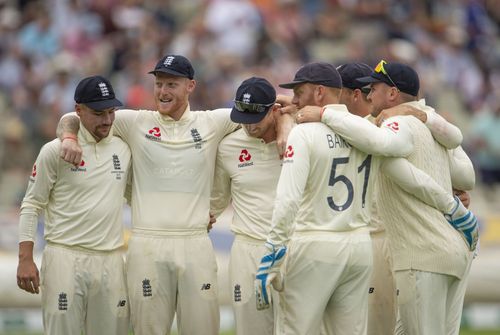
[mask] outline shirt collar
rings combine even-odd
[[[112,140],[111,139],[113,135],[113,128],[111,128],[109,133],[108,136],[102,139],[98,142],[96,140],[92,134],[86,129],[84,125],[80,122],[80,128],[78,134],[78,139],[80,143],[107,143]]]

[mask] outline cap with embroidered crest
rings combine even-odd
[[[75,90],[74,99],[76,103],[84,104],[95,111],[101,111],[110,108],[124,106],[116,97],[111,83],[104,77],[96,74],[95,76],[87,77],[81,80],[78,84]]]
[[[238,87],[234,101],[234,106],[232,109],[230,116],[231,120],[236,123],[249,124],[257,123],[264,119],[264,118],[274,104],[276,99],[276,91],[269,81],[263,78],[257,77],[252,77],[243,81],[239,87]]]
[[[191,79],[195,78],[194,77],[194,70],[192,66],[190,61],[185,57],[180,55],[167,55],[159,60],[154,69],[148,73],[156,75],[159,72],[170,74],[175,76],[184,77]]]

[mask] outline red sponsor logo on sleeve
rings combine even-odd
[[[292,146],[290,145],[289,144],[284,155],[285,158],[292,158],[294,154],[294,151]]]
[[[399,131],[399,126],[398,122],[394,121],[394,122],[389,123],[386,125],[384,125],[395,132]]]

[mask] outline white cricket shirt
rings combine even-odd
[[[239,126],[230,120],[230,109],[220,109],[209,111],[190,111],[189,105],[181,118],[177,121],[156,111],[140,110],[117,110],[113,129],[130,147],[133,157],[132,204],[133,228],[160,234],[189,234],[206,230],[209,219],[210,201],[210,193],[213,180],[216,154],[219,142],[227,134],[235,130]]]
[[[275,141],[268,143],[261,139],[249,136],[242,128],[224,138],[219,145],[217,157],[215,174],[211,200],[211,211],[217,216],[226,208],[231,200],[234,211],[231,227],[232,232],[258,239],[265,240],[270,229],[271,222],[277,185],[281,169],[281,162]]]
[[[351,231],[368,226],[370,219],[370,212],[374,180],[374,176],[378,173],[378,165],[373,161],[371,156],[353,147],[324,124],[320,123],[306,123],[294,127],[289,136],[278,187],[272,221],[272,229],[269,235],[269,241],[275,244],[282,244],[287,242],[293,230],[297,233],[318,232],[340,232]]]
[[[45,219],[44,236],[46,241],[68,246],[74,246],[101,251],[107,251],[117,249],[123,245],[123,222],[122,217],[124,192],[126,185],[131,156],[128,146],[119,138],[110,135],[97,143],[91,134],[80,124],[78,139],[83,151],[82,162],[77,168],[59,158],[61,141],[57,138],[43,146],[35,163],[30,178],[26,194],[22,202],[20,220],[20,241],[34,241],[38,216],[41,210],[45,210]]]

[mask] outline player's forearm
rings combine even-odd
[[[71,134],[76,136],[79,130],[80,125],[80,121],[78,117],[75,113],[71,113],[63,116],[60,120],[57,127],[56,132],[57,137],[62,140],[66,134]]]
[[[460,190],[464,191],[468,191],[473,189],[475,185],[475,173],[474,168],[472,162],[468,156],[465,152],[461,146],[453,150],[448,151],[450,166],[450,171],[452,184],[454,188]]]
[[[34,242],[36,236],[36,232],[38,219],[38,211],[33,208],[23,208],[20,215],[19,230],[19,240],[21,243],[26,242]]]
[[[463,137],[462,133],[459,128],[454,125],[450,123],[438,114],[431,107],[425,106],[429,108],[425,110],[427,117],[425,124],[431,132],[434,138],[442,145],[448,149],[453,149],[457,147],[462,143]]]
[[[20,262],[27,261],[33,261],[33,256],[34,242],[30,241],[24,241],[19,243],[19,260]]]
[[[320,120],[331,128],[337,134],[344,138],[348,143],[362,151],[370,154],[382,156],[405,157],[409,155],[413,150],[413,143],[411,135],[407,130],[401,129],[405,126],[400,122],[397,126],[397,130],[390,129],[390,124],[379,128],[366,119],[350,113],[347,110],[343,105],[327,105]]]
[[[409,161],[403,158],[385,158],[381,165],[381,171],[389,178],[405,191],[411,194],[423,202],[432,207],[437,209],[443,213],[449,213],[455,205],[453,194],[442,187],[428,174],[412,165]]]

